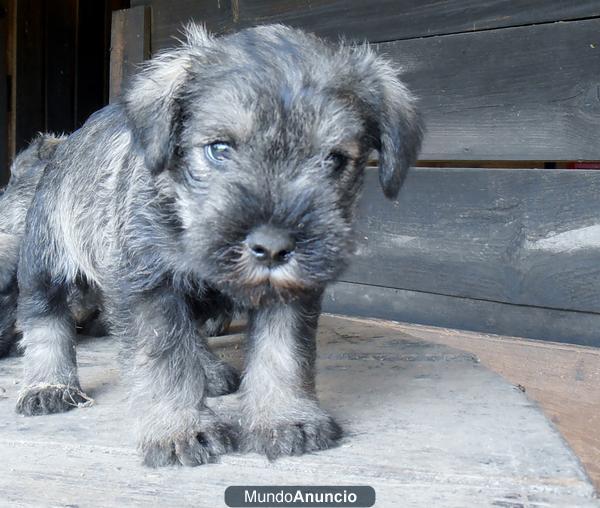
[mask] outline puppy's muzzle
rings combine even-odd
[[[246,247],[254,260],[262,265],[266,267],[273,268],[286,264],[293,256],[296,245],[294,238],[285,230],[268,225],[263,225],[253,230],[247,237],[245,243]]]

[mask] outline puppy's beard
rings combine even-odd
[[[276,291],[280,290],[287,292],[300,291],[307,288],[306,280],[305,282],[299,274],[299,268],[297,262],[292,258],[288,263],[273,267],[267,267],[253,260],[247,254],[243,254],[235,267],[237,283],[243,286],[256,289],[261,287],[270,288]]]
[[[230,297],[241,306],[255,307],[273,302],[290,302],[309,292],[321,289],[322,283],[307,276],[300,259],[293,257],[285,264],[269,267],[257,261],[243,244],[238,244],[219,251],[219,262],[209,269],[210,274],[206,279],[210,284]]]

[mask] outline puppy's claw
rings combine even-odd
[[[77,407],[86,407],[93,404],[93,400],[77,388],[65,385],[58,384],[54,385],[49,384],[33,385],[25,389],[19,396],[16,409],[17,413],[27,416],[33,416],[65,412]]]
[[[342,436],[342,429],[330,416],[321,419],[296,423],[290,423],[280,424],[270,428],[261,429],[245,435],[242,444],[243,451],[248,452],[252,451],[266,455],[268,459],[272,461],[282,456],[299,455],[335,447]]]
[[[235,435],[232,429],[224,424],[220,423],[199,431],[192,431],[183,436],[179,436],[163,441],[145,441],[141,446],[144,464],[150,467],[161,467],[169,465],[180,465],[192,467],[204,464],[217,462],[220,456],[235,449]]]

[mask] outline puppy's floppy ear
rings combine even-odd
[[[196,56],[212,43],[213,39],[202,26],[191,23],[184,28],[185,39],[179,47],[161,53],[149,60],[131,80],[122,97],[122,103],[132,128],[135,143],[144,155],[146,166],[153,172],[159,172],[168,167],[176,145],[177,124],[180,113],[178,100],[182,93],[190,67]]]
[[[396,198],[410,167],[416,162],[421,146],[424,129],[422,119],[416,108],[416,99],[397,77],[398,73],[386,59],[375,55],[372,50],[363,48],[361,55],[364,71],[368,72],[368,76],[363,79],[363,85],[368,85],[362,99],[368,103],[371,114],[369,124],[370,134],[373,140],[373,146],[379,153],[379,180],[385,196],[391,199]]]

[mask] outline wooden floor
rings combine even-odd
[[[597,490],[600,491],[600,349],[496,335],[487,335],[471,332],[378,320],[350,320],[366,326],[371,324],[397,330],[427,341],[446,345],[472,353],[485,365],[501,375],[508,381],[525,392],[529,398],[537,402],[555,425],[580,459]]]
[[[522,507],[571,506],[576,507],[597,506],[594,489],[575,454],[530,397],[534,384],[524,391],[484,366],[486,354],[471,354],[464,345],[449,347],[444,341],[459,340],[476,342],[475,335],[423,327],[359,321],[324,315],[319,335],[318,390],[323,404],[343,426],[347,434],[338,448],[316,454],[279,460],[271,464],[261,456],[233,454],[223,457],[220,463],[193,469],[172,467],[159,470],[143,469],[135,452],[125,395],[115,364],[115,345],[108,339],[85,340],[79,347],[82,383],[96,404],[61,415],[30,418],[19,417],[12,411],[19,388],[20,357],[0,360],[0,506],[174,506],[223,507],[223,492],[228,485],[319,484],[367,484],[376,488],[377,506],[454,507],[479,506]],[[241,336],[233,335],[215,340],[215,350],[234,364],[241,365]],[[212,407],[225,418],[235,422],[240,398],[238,394],[211,400]],[[494,338],[509,348],[511,339]],[[531,362],[528,370],[539,369]]]

